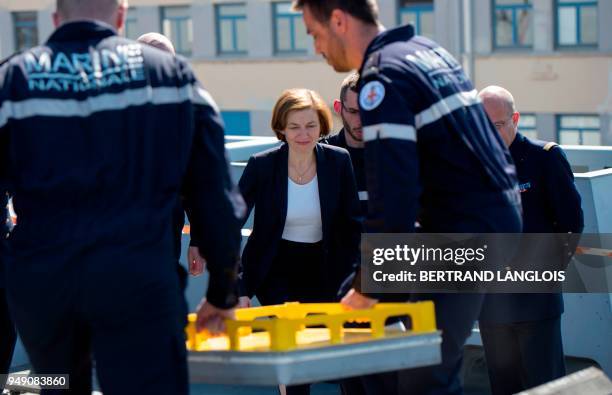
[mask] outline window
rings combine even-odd
[[[559,47],[570,46],[597,46],[598,36],[597,0],[557,0],[557,19],[556,23],[557,35],[557,43]]]
[[[37,12],[15,12],[13,15],[14,28],[15,44],[15,51],[21,51],[38,45]]]
[[[170,6],[168,7],[162,7],[162,31],[172,42],[177,53],[186,56],[191,56],[193,39],[193,29],[192,20],[190,16],[190,6]]]
[[[216,6],[217,50],[219,54],[247,54],[247,24],[246,7],[243,2],[242,4],[220,4]]]
[[[303,23],[301,19],[301,13],[293,10],[291,2],[277,2],[273,4],[274,34],[275,53],[279,54],[288,53],[307,53],[308,43],[308,37]]]
[[[250,113],[247,111],[222,111],[221,115],[225,125],[225,133],[228,135],[251,135],[250,124]]]
[[[433,39],[435,34],[434,27],[434,10],[433,1],[426,1],[422,0],[418,1],[412,0],[400,0],[399,19],[399,24],[401,25],[412,24],[415,28],[415,32],[416,34],[425,36]]]
[[[600,118],[596,116],[563,115],[558,117],[558,140],[560,144],[579,145],[601,145]]]
[[[133,40],[137,40],[140,35],[139,35],[137,23],[136,13],[135,9],[130,7],[128,11],[127,16],[125,23],[124,32],[125,37]]]
[[[519,132],[525,136],[531,139],[537,139],[538,137],[536,126],[536,116],[531,114],[520,114],[519,125]]]
[[[532,0],[494,0],[494,30],[494,46],[498,48],[519,48],[532,47],[533,43],[533,17]]]

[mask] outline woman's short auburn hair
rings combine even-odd
[[[297,111],[307,109],[311,109],[316,110],[320,124],[320,136],[323,137],[329,134],[333,125],[333,121],[331,111],[322,98],[317,92],[307,89],[296,88],[285,90],[281,95],[274,107],[271,123],[271,127],[279,140],[286,141],[285,137],[281,132],[285,130],[287,126],[288,114],[293,111]]]

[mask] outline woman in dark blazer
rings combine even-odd
[[[271,127],[284,144],[251,157],[239,182],[240,189],[248,206],[248,213],[255,208],[253,229],[242,255],[242,306],[248,305],[249,298],[255,295],[263,305],[283,303],[287,301],[314,302],[335,302],[338,288],[358,261],[361,229],[360,204],[349,154],[346,150],[318,143],[319,139],[328,134],[331,128],[331,112],[317,93],[306,89],[294,89],[283,92],[274,109]]]

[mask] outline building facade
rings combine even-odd
[[[412,22],[419,33],[435,39],[461,60],[479,89],[491,84],[504,86],[514,94],[522,117],[521,128],[525,134],[566,144],[612,145],[612,0],[379,0],[381,19],[387,28]],[[305,33],[300,14],[292,11],[290,1],[250,0],[131,0],[124,34],[131,38],[150,31],[159,31],[170,37],[179,52],[190,59],[198,76],[219,103],[229,134],[272,135],[269,125],[272,107],[282,90],[293,87],[305,87],[318,90],[330,104],[337,95],[339,85],[344,76],[336,73],[314,52],[312,41]],[[53,30],[51,18],[55,0],[0,0],[0,59],[16,51],[43,42]]]

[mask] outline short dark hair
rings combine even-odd
[[[84,15],[93,18],[97,17],[106,19],[111,17],[118,7],[123,6],[127,6],[126,0],[56,0],[56,11],[65,18],[78,18]]]
[[[353,72],[347,76],[342,83],[340,93],[340,100],[343,106],[346,99],[346,95],[349,89],[354,92],[358,94],[358,82],[360,77],[358,72]]]
[[[307,6],[317,20],[321,22],[328,22],[334,9],[339,9],[368,24],[378,25],[378,8],[376,0],[294,0],[294,9],[301,10]]]

